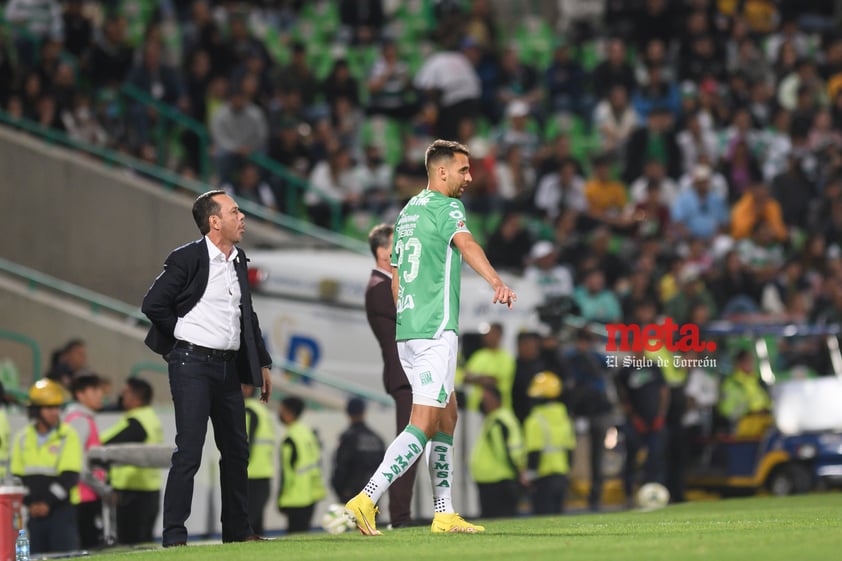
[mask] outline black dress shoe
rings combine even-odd
[[[239,541],[245,542],[258,541],[272,541],[267,538],[260,536],[256,534],[253,534]]]
[[[179,541],[175,542],[162,544],[164,548],[187,546],[186,541]]]

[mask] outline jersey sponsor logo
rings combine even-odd
[[[413,443],[408,446],[409,452],[404,455],[399,455],[394,458],[393,462],[389,467],[389,471],[380,472],[390,484],[393,479],[401,475],[410,465],[410,461],[417,455],[421,453],[421,447]]]
[[[425,190],[420,193],[411,199],[408,204],[410,206],[425,206],[429,203],[433,196],[433,191]]]
[[[415,305],[413,297],[410,293],[407,295],[398,298],[396,309],[397,313],[400,313],[406,310],[414,309]]]
[[[447,448],[443,446],[435,445],[432,450],[435,456],[433,460],[433,470],[435,473],[435,478],[442,480],[435,485],[437,487],[448,487],[450,486],[447,480],[449,476],[450,466],[447,460]]]

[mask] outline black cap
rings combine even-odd
[[[364,413],[366,408],[364,400],[358,397],[354,397],[349,400],[346,407],[346,413],[350,416],[355,416],[360,415]]]

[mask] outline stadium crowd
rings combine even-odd
[[[284,2],[8,0],[0,48],[0,103],[11,119],[24,118],[64,131],[77,140],[112,148],[194,177],[199,173],[200,143],[194,132],[181,128],[161,138],[162,113],[123,94],[126,83],[206,126],[212,140],[214,180],[238,197],[284,213],[303,206],[309,220],[328,227],[331,206],[341,206],[346,233],[363,233],[375,222],[393,219],[402,203],[426,184],[423,149],[435,137],[457,139],[471,148],[473,182],[464,199],[472,230],[484,242],[492,265],[531,277],[541,285],[547,304],[574,310],[588,322],[649,324],[661,317],[703,325],[718,318],[829,324],[842,321],[842,41],[830,2],[753,0],[494,2],[488,0]],[[563,371],[572,413],[603,424],[605,383],[574,385],[577,375],[587,381],[596,359],[587,358],[588,339],[582,333],[583,349],[569,349],[563,361],[540,364]],[[778,367],[806,366],[819,373],[830,369],[813,341],[783,342],[779,346]],[[540,335],[522,334],[517,364],[534,376],[541,353]],[[524,421],[529,380],[517,380],[513,375],[500,397]],[[295,192],[290,177],[271,173],[251,157],[263,154],[312,187],[304,193]]]
[[[840,240],[842,233],[842,94],[842,40],[829,16],[807,17],[808,3],[760,1],[608,2],[596,10],[562,2],[557,28],[529,13],[509,30],[488,0],[394,4],[383,1],[283,3],[13,0],[5,5],[6,24],[0,44],[0,103],[12,118],[25,117],[83,140],[168,165],[191,177],[197,173],[199,143],[189,129],[176,130],[161,143],[158,111],[153,106],[124,98],[121,88],[128,84],[208,126],[217,181],[235,195],[283,212],[297,198],[314,222],[328,226],[329,205],[341,205],[347,223],[363,232],[372,220],[390,219],[403,201],[425,185],[422,150],[435,135],[461,140],[473,150],[472,185],[465,198],[473,230],[486,242],[493,264],[537,278],[549,298],[572,297],[587,320],[630,320],[642,301],[681,322],[742,314],[774,314],[795,320],[836,321],[842,310]],[[307,192],[290,198],[291,184],[247,158],[259,152],[311,185]]]

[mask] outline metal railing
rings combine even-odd
[[[32,354],[32,376],[33,382],[40,379],[42,370],[42,362],[40,346],[37,341],[21,333],[0,328],[0,339],[11,341],[28,347]],[[16,388],[12,388],[6,387],[4,391],[19,400],[23,400],[27,394],[26,389],[20,387]]]
[[[167,151],[164,147],[168,140],[167,121],[188,130],[197,136],[199,143],[198,149],[199,159],[199,177],[204,182],[208,183],[212,171],[209,156],[212,146],[212,140],[206,125],[183,113],[176,108],[155,98],[131,84],[125,83],[120,91],[133,102],[141,104],[156,111],[162,117],[157,120],[158,134],[158,164],[164,166]],[[294,217],[302,215],[301,200],[306,192],[312,191],[330,207],[331,231],[339,231],[342,225],[341,204],[327,197],[323,192],[292,172],[280,163],[259,152],[255,152],[245,159],[272,176],[283,181],[285,188],[285,198],[284,205],[286,213]]]
[[[0,257],[0,271],[10,274],[24,280],[32,291],[36,291],[40,288],[46,288],[52,291],[83,301],[90,307],[90,311],[95,315],[107,311],[132,319],[141,324],[149,325],[149,321],[142,313],[139,308],[133,307],[123,302],[70,283],[10,261]]]
[[[351,395],[356,396],[381,405],[389,406],[393,406],[393,400],[389,397],[381,393],[376,393],[362,388],[349,382],[301,366],[287,360],[276,360],[273,356],[273,361],[276,366],[282,370],[291,373],[304,379],[328,386]]]
[[[165,147],[168,141],[167,124],[169,123],[187,130],[195,134],[198,140],[198,176],[202,182],[209,183],[211,176],[211,170],[209,155],[211,146],[208,131],[203,124],[173,107],[156,99],[147,93],[130,83],[124,83],[119,91],[133,102],[148,107],[153,107],[159,116],[156,123],[158,144],[157,155],[157,164],[164,167],[167,151]]]
[[[87,303],[94,315],[104,310],[132,319],[139,325],[146,326],[151,325],[147,317],[137,308],[115,299],[108,297],[4,259],[0,257],[0,271],[13,275],[25,281],[32,291],[42,287]],[[279,369],[293,374],[303,379],[327,386],[348,394],[358,396],[370,401],[389,406],[393,402],[386,396],[373,392],[351,383],[308,368],[304,368],[290,361],[274,359],[274,363]],[[40,348],[35,340],[19,333],[0,329],[0,338],[10,339],[27,345],[33,350],[33,362],[34,380],[40,376],[41,368]],[[134,376],[143,371],[151,371],[166,374],[168,369],[162,364],[151,362],[139,362],[130,369],[130,376]]]
[[[63,146],[95,156],[103,163],[109,166],[121,166],[131,169],[155,179],[170,188],[179,187],[198,195],[208,190],[208,184],[186,178],[169,170],[107,148],[86,143],[72,138],[64,132],[45,127],[36,122],[23,118],[17,118],[0,109],[0,122],[13,128],[27,132],[48,143]],[[261,205],[247,201],[237,202],[247,214],[260,218],[282,229],[310,237],[335,247],[366,255],[370,254],[367,244],[286,214],[275,212]]]

